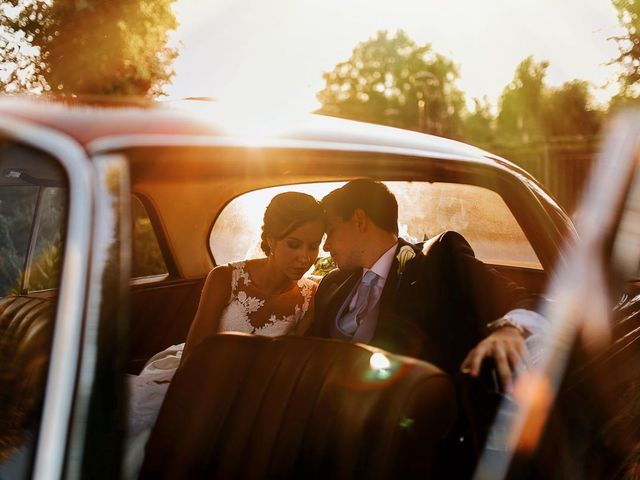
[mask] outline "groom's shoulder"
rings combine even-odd
[[[335,268],[325,275],[322,279],[320,283],[321,286],[327,286],[328,284],[341,283],[349,277],[354,272],[338,269],[340,268]]]
[[[338,269],[334,269],[328,273],[321,279],[316,292],[316,308],[324,302],[326,298],[330,297],[342,285],[348,280],[348,277],[354,272],[349,272]]]
[[[422,246],[421,253],[425,255],[442,250],[457,249],[461,248],[466,250],[471,248],[465,237],[456,231],[448,230],[449,231],[444,231],[421,243]]]

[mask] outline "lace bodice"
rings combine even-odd
[[[238,262],[229,264],[232,269],[231,294],[227,305],[221,316],[219,327],[219,331],[235,331],[267,336],[276,336],[290,333],[307,312],[317,285],[311,280],[303,277],[289,290],[276,296],[267,296],[253,284],[246,268],[246,262]]]

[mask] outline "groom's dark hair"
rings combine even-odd
[[[321,203],[325,211],[338,215],[345,220],[351,219],[356,208],[361,208],[377,226],[389,232],[398,234],[398,208],[397,201],[393,193],[381,182],[366,178],[353,180],[331,192],[322,199]]]

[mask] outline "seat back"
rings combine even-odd
[[[52,299],[26,296],[11,296],[0,298],[0,458],[3,451],[12,448],[18,448],[25,440],[25,436],[33,424],[39,420],[40,406],[44,393],[53,325],[55,303]]]
[[[375,369],[370,364],[372,354],[380,351],[371,347],[315,338],[290,337],[270,338],[239,334],[220,334],[207,339],[185,357],[173,380],[148,443],[140,478],[388,478],[429,477],[437,445],[451,427],[456,410],[455,390],[450,378],[434,366],[411,358],[384,354],[391,364],[387,369]]]
[[[152,356],[170,346],[184,342],[197,309],[204,282],[204,278],[192,280],[172,279],[135,285],[131,289],[130,296],[129,355],[127,372],[138,375],[145,364]]]

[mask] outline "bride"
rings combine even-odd
[[[216,267],[210,272],[205,282],[198,307],[185,344],[174,345],[156,355],[149,360],[140,374],[129,378],[130,395],[128,435],[132,444],[130,451],[142,448],[154,423],[170,382],[180,362],[181,356],[186,355],[205,338],[218,332],[233,331],[268,336],[303,334],[312,321],[314,296],[317,286],[314,281],[303,276],[315,262],[324,232],[323,212],[319,203],[310,195],[294,192],[285,192],[275,196],[266,209],[262,226],[261,247],[267,258],[253,259]]]
[[[267,208],[264,217],[261,246],[267,258],[244,261],[214,268],[206,280],[198,309],[186,341],[185,354],[205,338],[217,332],[236,331],[268,336],[277,336],[292,333],[302,334],[309,324],[312,311],[312,299],[317,285],[312,280],[302,277],[316,260],[324,231],[323,212],[318,202],[312,197],[303,193],[285,192],[274,197]]]

